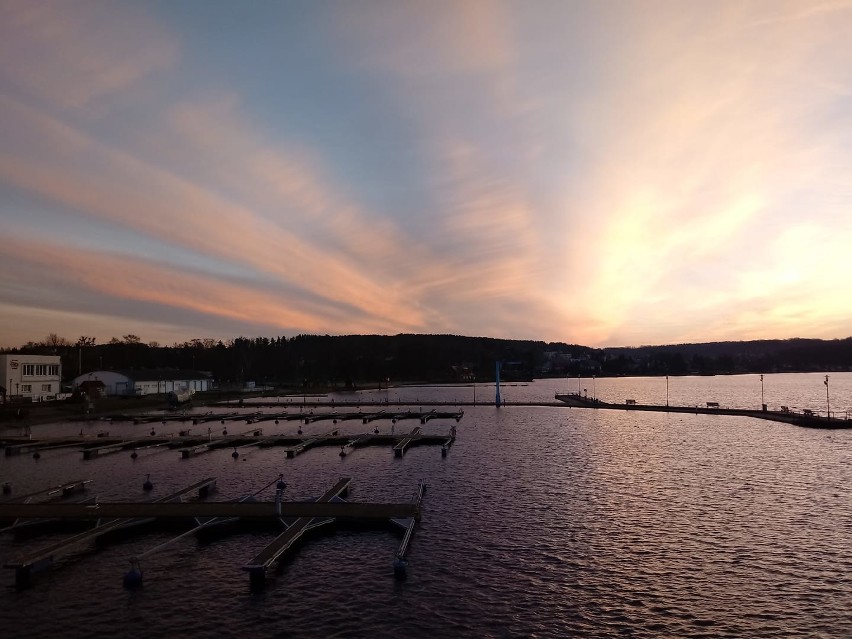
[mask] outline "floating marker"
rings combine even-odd
[[[137,558],[130,559],[131,569],[125,573],[123,577],[123,584],[125,588],[136,588],[142,586],[143,576],[143,572]]]

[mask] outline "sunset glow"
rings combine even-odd
[[[15,346],[56,332],[69,338],[95,334],[100,342],[129,333],[166,344],[193,338],[318,333],[445,333],[568,342],[602,346],[789,337],[848,337],[852,323],[852,301],[847,288],[852,267],[852,1],[736,2],[279,2],[40,2],[0,0],[0,346]]]

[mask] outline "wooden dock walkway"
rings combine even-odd
[[[397,552],[394,569],[398,573],[397,562],[404,561],[420,511],[425,485],[421,480],[416,498],[412,502],[394,503],[365,503],[349,502],[342,498],[349,489],[352,480],[345,476],[315,501],[284,502],[280,499],[284,486],[279,475],[276,501],[255,501],[256,495],[270,487],[272,483],[237,501],[216,502],[206,501],[183,501],[183,497],[196,490],[204,497],[215,485],[215,478],[208,478],[169,495],[150,502],[97,502],[93,496],[84,501],[72,503],[58,501],[27,503],[6,501],[0,504],[0,517],[21,521],[35,533],[43,531],[45,525],[81,526],[88,522],[96,522],[90,529],[7,561],[5,567],[14,569],[17,587],[27,587],[35,574],[48,568],[86,542],[101,542],[117,531],[154,521],[182,521],[190,525],[186,531],[132,558],[130,573],[125,574],[125,586],[140,585],[142,577],[140,560],[182,539],[207,528],[230,522],[245,521],[247,525],[266,525],[276,523],[287,527],[265,549],[242,568],[249,573],[252,588],[263,587],[268,570],[309,531],[339,521],[389,525],[404,528],[402,541]],[[76,486],[79,482],[69,482],[57,488]]]
[[[315,446],[321,445],[325,440],[338,435],[338,430],[335,429],[326,434],[310,438],[294,446],[288,447],[285,450],[287,458],[294,458],[298,455]]]
[[[421,427],[415,427],[412,431],[399,442],[393,449],[395,457],[402,457],[404,454],[407,447],[416,439],[420,436]]]
[[[242,568],[249,573],[251,589],[261,589],[265,584],[267,569],[280,558],[306,531],[332,522],[334,517],[299,517],[287,527],[285,531],[274,540],[251,561]],[[318,503],[326,503],[347,493],[352,478],[344,477],[315,501]]]
[[[371,520],[414,516],[418,510],[410,503],[368,504],[370,503],[309,501],[303,502],[281,502],[279,515],[274,501],[233,501],[157,502],[101,502],[90,505],[74,503],[48,503],[26,504],[0,503],[0,518],[15,519],[19,518],[34,519],[42,518],[95,520],[112,518],[177,520],[198,518],[235,517],[242,519],[268,520],[283,517],[330,517],[347,520]]]
[[[16,586],[24,587],[29,584],[33,575],[51,566],[55,560],[66,555],[74,548],[85,542],[96,540],[112,530],[144,522],[145,518],[114,518],[98,523],[94,528],[5,563],[5,567],[16,569]],[[207,478],[165,497],[155,500],[154,505],[166,503],[181,499],[186,495],[197,490],[200,496],[204,496],[215,486],[216,478]],[[67,506],[94,511],[98,519],[103,517],[97,504],[93,506],[77,504],[0,504],[0,517],[3,517],[2,508],[17,509],[27,506],[31,509],[42,507],[42,512],[46,512],[43,507],[55,506]],[[32,517],[35,510],[29,510],[25,508],[18,517]],[[41,517],[60,517],[61,509],[50,514],[42,514]]]
[[[591,398],[584,397],[573,393],[561,394],[556,392],[555,399],[571,407],[616,410],[699,414],[737,416],[748,417],[791,424],[799,426],[815,428],[852,428],[852,420],[833,419],[812,415],[795,413],[791,411],[776,411],[719,407],[717,402],[706,402],[706,405],[686,406],[637,404],[633,400],[629,400],[623,404],[614,404]]]
[[[85,480],[76,480],[65,482],[61,484],[36,491],[23,495],[15,497],[11,497],[5,501],[0,501],[0,505],[6,504],[17,503],[29,504],[34,498],[42,496],[49,497],[60,496],[64,498],[77,492],[83,491],[88,484],[92,482],[91,478]],[[4,517],[0,515],[0,521]]]
[[[398,548],[394,562],[394,572],[397,577],[401,578],[405,576],[407,569],[408,562],[405,558],[417,523],[420,515],[416,515],[408,518],[399,518],[391,519],[392,523],[404,529],[404,533],[403,538]],[[425,494],[426,486],[423,480],[419,481],[418,491],[414,500],[419,512],[419,508]]]

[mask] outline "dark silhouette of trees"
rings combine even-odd
[[[449,335],[400,334],[392,336],[370,335],[298,335],[291,337],[240,337],[226,341],[198,338],[166,347],[131,334],[97,345],[95,337],[81,336],[74,343],[52,332],[42,342],[31,342],[9,352],[61,355],[66,382],[82,371],[152,368],[190,369],[209,373],[220,384],[242,384],[248,381],[298,388],[301,392],[322,388],[348,388],[408,381],[493,381],[496,361],[502,362],[502,380],[526,380],[541,376],[700,375],[754,373],[852,370],[852,338],[829,340],[799,339],[594,349],[580,345]]]

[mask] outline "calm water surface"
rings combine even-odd
[[[84,462],[78,450],[46,452],[38,462],[29,457],[0,458],[0,476],[13,480],[17,494],[73,478],[93,478],[92,491],[105,499],[146,499],[140,484],[151,472],[155,498],[209,475],[219,477],[218,499],[235,499],[285,473],[290,500],[319,495],[340,476],[353,477],[352,501],[400,501],[410,499],[422,477],[429,487],[411,550],[408,580],[395,582],[390,565],[400,538],[390,531],[343,532],[310,539],[286,562],[265,594],[250,594],[243,566],[275,536],[273,532],[233,535],[203,546],[190,536],[145,560],[145,588],[129,593],[120,583],[129,558],[171,537],[167,532],[150,532],[96,551],[85,548],[26,591],[0,590],[0,622],[5,637],[96,637],[126,634],[141,637],[457,637],[673,636],[852,637],[852,430],[820,431],[743,418],[682,414],[650,414],[558,408],[476,406],[465,411],[455,444],[444,459],[436,446],[415,448],[397,460],[388,448],[362,448],[341,459],[334,448],[317,448],[289,461],[279,449],[249,449],[235,462],[227,449],[184,461],[174,451],[144,450],[135,462],[124,453]],[[369,398],[404,394],[407,401],[439,398],[462,401],[472,387],[394,389],[366,394]],[[558,380],[504,388],[508,400],[546,401],[572,381]],[[641,381],[595,379],[596,392],[641,397]],[[60,537],[47,535],[26,543],[0,535],[0,557],[4,560]],[[111,423],[106,429],[144,437],[151,426]],[[296,422],[266,423],[265,432],[295,432]],[[444,434],[454,422],[429,421],[424,430]],[[343,421],[341,432],[361,433],[373,426]],[[328,431],[328,421],[303,427],[308,434]],[[801,406],[808,400],[797,397],[782,401]],[[5,569],[5,584],[12,586],[13,571]],[[397,431],[413,428],[413,422],[400,422]],[[85,425],[88,433],[105,426]]]

